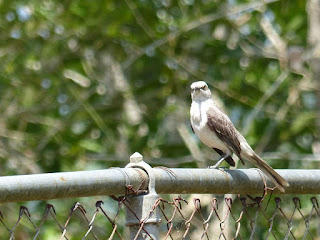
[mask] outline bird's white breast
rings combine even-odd
[[[207,124],[208,119],[207,118],[207,110],[211,107],[215,107],[212,100],[210,99],[209,99],[205,101],[193,101],[191,105],[190,112],[190,116],[191,124],[195,133],[202,142],[204,143],[209,147],[213,148],[217,148],[225,152],[229,150],[227,146],[219,139],[215,133],[210,130]]]

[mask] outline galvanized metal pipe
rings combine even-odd
[[[273,183],[259,170],[255,169],[219,170],[220,169],[169,169],[174,173],[176,177],[163,170],[155,169],[156,181],[156,187],[157,193],[193,193],[236,194],[261,194],[264,188],[263,178],[266,182],[268,187],[274,187]],[[320,194],[320,170],[288,170],[282,169],[276,171],[289,182],[290,186],[286,188],[285,194]],[[276,190],[275,193],[280,194],[280,191]]]
[[[8,176],[0,177],[0,202],[12,202],[53,199],[118,194],[126,194],[126,185],[131,185],[135,190],[139,187],[146,190],[148,182],[148,176],[146,172],[138,168],[115,168],[103,170],[39,174],[30,175]],[[170,169],[154,168],[156,187],[157,193],[162,194],[206,193],[221,194],[229,193],[234,194],[261,194],[264,186],[262,178],[258,171],[254,169],[232,170],[206,169]],[[286,190],[286,194],[320,194],[320,170],[277,170],[279,174],[289,182],[290,186]],[[271,182],[266,178],[268,186],[273,186]]]
[[[122,194],[126,194],[126,185],[132,185],[136,190],[143,181],[143,180],[148,178],[147,173],[140,169],[126,169],[114,168],[112,169],[88,171],[69,172],[38,174],[0,177],[0,202],[13,202],[39,200],[81,197],[103,195]],[[143,188],[147,188],[147,180],[141,187]]]

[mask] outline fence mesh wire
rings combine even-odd
[[[265,198],[248,196],[244,197],[232,195],[228,196],[216,196],[205,194],[207,195],[192,195],[176,196],[170,199],[168,195],[162,196],[168,199],[157,198],[151,211],[161,211],[160,239],[320,239],[320,211],[317,198],[308,196],[293,197],[285,196],[278,197],[269,195]],[[68,212],[61,212],[50,204],[46,204],[42,212],[31,212],[26,206],[21,206],[17,215],[7,211],[2,204],[0,215],[0,225],[1,239],[107,239],[129,239],[128,230],[125,226],[125,210],[136,211],[130,205],[128,198],[124,196],[119,197],[106,198],[106,204],[102,201],[97,201],[94,206],[90,205],[86,206],[77,201]],[[146,219],[140,219],[140,231],[148,235],[144,225]]]

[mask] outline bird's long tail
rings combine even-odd
[[[289,186],[289,183],[282,177],[271,167],[262,159],[253,151],[249,154],[244,154],[247,159],[253,164],[257,167],[277,186],[281,192],[285,192],[285,187]]]

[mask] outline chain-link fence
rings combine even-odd
[[[4,203],[0,208],[0,225],[1,239],[320,239],[320,211],[316,194],[319,194],[319,183],[320,174],[318,170],[288,170],[282,174],[290,184],[286,191],[295,195],[276,195],[279,191],[267,187],[269,183],[258,170],[236,170],[232,171],[207,169],[180,169],[152,168],[142,160],[142,156],[137,154],[132,156],[130,165],[123,169],[112,169],[99,171],[4,177],[0,177],[0,202],[19,201],[102,195],[110,195],[96,199],[95,206],[91,203],[82,204],[78,201],[72,206],[70,211],[56,203],[35,208],[27,202],[28,207],[21,206],[19,212],[17,208],[8,208]],[[236,193],[223,195],[220,193]],[[204,193],[196,195],[190,193]],[[192,171],[188,176],[187,171]]]
[[[252,199],[248,197],[232,198],[233,197],[218,198],[207,195],[195,197],[185,196],[193,202],[182,198],[181,196],[175,197],[169,201],[161,198],[157,198],[147,216],[151,216],[154,212],[159,212],[159,219],[151,219],[154,223],[150,222],[150,218],[141,219],[135,211],[127,197],[112,197],[115,201],[106,205],[101,201],[97,201],[95,206],[84,206],[78,202],[74,204],[69,212],[61,212],[49,203],[45,206],[41,214],[30,212],[27,207],[21,206],[19,212],[12,213],[8,216],[1,214],[0,223],[1,239],[130,239],[129,234],[126,230],[124,215],[127,210],[136,217],[138,224],[136,234],[132,239],[155,238],[155,232],[149,232],[148,228],[150,224],[154,225],[160,231],[156,239],[320,239],[319,225],[320,221],[320,211],[317,198],[312,197],[303,201],[297,197],[268,197],[263,201],[259,198]],[[49,227],[52,238],[48,237],[46,231]],[[11,215],[18,216],[16,220]]]

